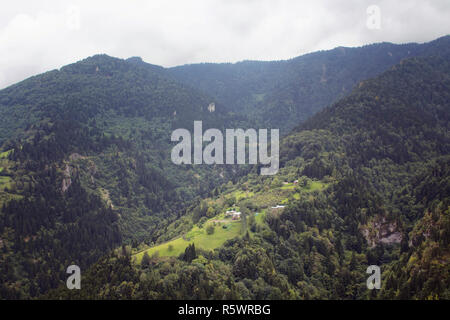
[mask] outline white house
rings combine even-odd
[[[208,107],[208,110],[210,113],[215,111],[215,103],[210,103]]]
[[[226,211],[225,215],[226,217],[231,216],[233,216],[234,212],[235,213],[237,212],[234,210],[228,210],[230,211]]]

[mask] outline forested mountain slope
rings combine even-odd
[[[78,264],[85,270],[102,257],[95,270],[116,270],[109,289],[103,287],[110,273],[104,274],[79,293],[81,297],[196,298],[366,298],[363,279],[366,263],[380,263],[391,280],[383,293],[390,297],[448,297],[447,284],[437,288],[435,275],[448,273],[448,247],[449,63],[449,36],[427,44],[397,46],[385,44],[313,54],[280,63],[243,63],[236,82],[235,65],[224,66],[224,82],[216,87],[215,72],[210,80],[212,86],[204,88],[193,82],[185,83],[171,70],[148,64],[136,57],[125,60],[98,55],[26,80],[0,91],[0,294],[1,298],[27,298],[43,296],[63,282],[67,265]],[[404,60],[376,78],[362,82],[349,95],[300,126],[283,140],[281,148],[282,170],[274,177],[259,177],[257,168],[234,166],[176,166],[170,160],[170,133],[177,128],[192,128],[193,120],[203,120],[204,128],[277,127],[285,131],[342,94],[342,83],[351,86],[362,78],[378,73],[394,63],[386,48],[398,62],[407,55],[429,56]],[[194,246],[167,248],[169,258],[144,255],[159,245],[176,237],[181,245],[203,239],[196,252]],[[244,213],[245,218],[210,235],[211,228],[223,223],[221,214],[235,206]],[[329,61],[319,80],[317,72],[325,61]],[[271,207],[281,203],[288,208],[272,212]],[[432,280],[423,279],[420,270],[427,270]],[[118,247],[115,258],[103,257]],[[50,294],[66,296],[64,289]],[[174,252],[186,250],[178,260]],[[92,270],[86,277],[98,277]]]
[[[450,299],[450,293],[450,133],[450,56],[443,50],[439,56],[406,59],[374,79],[364,81],[351,94],[320,113],[302,125],[284,139],[281,148],[282,168],[275,177],[259,176],[257,169],[234,184],[230,183],[215,189],[211,196],[193,205],[186,216],[169,227],[173,234],[182,233],[185,241],[192,242],[181,255],[176,254],[177,240],[159,244],[167,247],[162,258],[153,248],[143,245],[136,249],[124,246],[109,257],[105,258],[88,271],[85,289],[75,292],[62,287],[46,296],[70,298],[205,299],[374,299],[378,298],[401,299]],[[235,222],[226,219],[225,210],[241,210],[240,235],[213,250],[207,250],[199,238],[210,237],[212,242]],[[366,288],[367,266],[380,265],[382,272],[382,289],[370,291]]]
[[[257,125],[279,128],[286,134],[291,129],[318,111],[350,93],[353,87],[361,81],[379,74],[406,58],[438,54],[448,49],[450,37],[447,36],[425,44],[409,44],[399,45],[388,43],[373,44],[358,48],[339,47],[335,49],[308,54],[284,61],[272,61],[268,62],[252,61],[246,61],[233,64],[198,64],[181,66],[169,69],[170,73],[179,80],[215,98],[235,113],[240,114],[250,115]]]
[[[177,128],[192,128],[194,120],[203,120],[205,126],[221,128],[238,119],[221,111],[220,104],[214,113],[206,109],[213,100],[170,78],[162,68],[144,63],[138,59],[122,60],[103,55],[97,55],[71,65],[29,79],[0,91],[0,140],[3,144],[0,159],[0,262],[2,273],[0,296],[25,298],[41,294],[57,284],[64,275],[64,268],[75,262],[85,268],[110,250],[124,242],[151,240],[169,223],[184,213],[184,208],[195,197],[202,194],[237,173],[226,168],[175,166],[170,159],[170,133]]]
[[[211,101],[208,97],[172,79],[168,76],[163,68],[144,63],[137,58],[125,60],[110,57],[106,55],[97,55],[76,63],[28,79],[0,91],[0,109],[2,113],[1,122],[2,133],[0,138],[2,142],[11,137],[17,129],[25,129],[27,125],[33,124],[45,118],[69,118],[85,123],[97,116],[104,116],[113,112],[119,115],[130,117],[142,117],[148,120],[157,118],[170,119],[175,128],[185,126],[195,119],[207,120],[215,118],[222,121],[216,121],[215,126],[224,122],[218,114],[224,115],[220,107],[213,115],[205,109]]]

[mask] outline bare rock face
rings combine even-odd
[[[61,186],[62,193],[65,193],[70,187],[72,183],[71,176],[71,169],[69,165],[67,163],[66,166],[64,173],[64,177],[62,183],[62,188]]]
[[[385,244],[389,244],[400,243],[402,240],[402,234],[399,232],[394,232],[387,236],[380,238],[380,242]]]
[[[399,229],[395,222],[390,222],[386,221],[385,217],[377,217],[367,225],[363,227],[361,231],[365,238],[369,246],[374,247],[379,243],[386,244],[399,244],[402,240],[402,234]]]

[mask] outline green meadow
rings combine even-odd
[[[0,159],[6,159],[8,156],[13,150],[7,150],[9,151],[1,152],[0,155]]]
[[[289,190],[293,189],[298,186],[302,191],[309,192],[321,190],[322,190],[328,185],[325,183],[320,181],[316,181],[314,180],[309,182],[307,186],[301,186],[290,183],[284,185],[279,189],[285,190]]]
[[[232,193],[232,197],[233,197],[237,200],[235,201],[239,201],[243,199],[249,198],[254,196],[254,192],[239,190],[237,190]]]
[[[228,240],[235,238],[241,234],[241,220],[234,221],[229,218],[225,218],[224,212],[231,209],[240,210],[239,203],[242,200],[253,202],[259,209],[254,211],[256,224],[263,225],[265,216],[271,206],[278,204],[288,205],[290,200],[295,199],[300,199],[301,196],[314,191],[319,191],[326,188],[329,184],[319,181],[309,181],[306,186],[302,186],[292,183],[285,184],[280,187],[276,187],[257,192],[238,189],[231,190],[226,196],[236,200],[237,205],[231,208],[226,206],[222,207],[222,212],[214,217],[209,219],[201,226],[195,225],[190,231],[179,237],[139,252],[134,255],[137,263],[139,263],[146,252],[150,256],[156,255],[162,257],[178,256],[183,253],[189,244],[194,243],[196,248],[206,250],[213,250],[220,247]],[[206,229],[211,224],[215,225],[214,234],[207,235]],[[209,204],[213,205],[220,200],[209,199]]]
[[[255,213],[255,222],[260,225],[262,225],[264,222],[264,218],[266,214],[266,210],[263,210],[263,211]]]
[[[7,168],[8,164],[8,160],[7,159],[8,155],[13,151],[11,150],[3,152],[0,153],[0,173],[4,171],[5,169],[5,165]],[[1,181],[0,183],[1,185]]]
[[[311,182],[308,186],[303,188],[305,192],[306,191],[317,191],[322,190],[327,187],[327,184],[320,181],[311,181]]]
[[[1,174],[5,172],[10,166],[10,162],[7,158],[14,150],[9,150],[4,152],[0,152],[0,207],[5,203],[6,203],[13,199],[17,200],[22,198],[23,196],[15,194],[10,193],[11,188],[13,180],[10,176],[2,176]],[[8,191],[5,192],[6,188]]]
[[[139,263],[146,251],[149,256],[156,254],[160,257],[174,256],[178,256],[183,253],[189,244],[194,243],[196,247],[205,250],[213,250],[223,245],[228,240],[235,238],[240,234],[241,228],[241,221],[217,222],[213,222],[214,219],[211,219],[201,228],[194,226],[186,235],[148,249],[140,252],[135,255],[136,261]],[[215,224],[215,229],[213,234],[209,235],[206,232],[206,227],[211,224]]]

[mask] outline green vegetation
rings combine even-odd
[[[236,202],[240,201],[240,200],[248,198],[253,196],[254,194],[255,193],[241,190],[237,190],[230,195],[233,200],[234,198]]]
[[[0,297],[19,298],[35,297],[57,286],[62,278],[59,271],[65,269],[67,261],[77,261],[82,268],[86,268],[120,244],[133,244],[156,239],[168,224],[177,219],[195,197],[204,194],[224,179],[211,168],[189,168],[173,165],[170,160],[170,132],[172,128],[192,126],[194,120],[202,119],[205,126],[227,125],[231,119],[221,111],[211,114],[201,108],[210,104],[210,98],[175,81],[161,68],[98,55],[48,73],[34,77],[0,91],[0,147],[5,151],[0,154],[0,201],[3,208],[0,214],[0,236],[8,245],[0,256],[0,270],[9,276],[0,279]],[[40,268],[24,267],[28,261],[34,261]],[[3,268],[16,271],[20,277],[10,276]],[[225,172],[221,175],[227,179],[230,173]],[[23,278],[28,282],[21,286]]]
[[[132,283],[134,290],[130,298],[146,297],[161,298],[189,297],[196,299],[223,297],[234,299],[449,299],[450,277],[449,262],[450,228],[450,157],[449,115],[450,87],[450,58],[409,59],[377,78],[366,82],[350,95],[311,119],[282,141],[281,152],[282,167],[276,177],[264,177],[252,172],[236,181],[219,186],[210,192],[210,197],[199,200],[190,207],[187,213],[197,225],[185,235],[194,239],[195,248],[184,242],[178,251],[179,256],[162,259],[154,257],[128,268],[131,259],[114,257],[93,267],[85,277],[95,279],[99,271],[113,267],[122,270],[122,279],[141,279]],[[235,237],[215,247],[214,251],[201,251],[199,239],[217,236],[223,229],[216,227],[214,234],[208,236],[205,229],[214,217],[208,216],[213,212],[219,217],[233,205],[247,215],[248,233],[237,229]],[[366,287],[366,268],[371,264],[380,265],[383,271],[382,291],[368,291]],[[85,293],[104,298],[105,287],[119,296],[121,280],[111,283],[99,283]],[[80,294],[59,290],[50,296],[78,298]],[[272,210],[271,205],[287,204],[286,208]]]
[[[249,127],[272,128],[280,128],[281,132],[286,134],[318,111],[347,95],[351,93],[352,88],[362,81],[376,76],[398,63],[403,59],[425,54],[432,55],[438,50],[446,51],[446,37],[437,41],[422,46],[417,44],[399,45],[385,43],[366,46],[358,48],[337,48],[333,50],[318,52],[283,61],[273,61],[267,62],[247,61],[231,64],[198,64],[181,66],[169,69],[169,73],[178,80],[213,97],[222,103],[224,107],[242,117],[246,117],[252,123]],[[389,59],[385,58],[389,54]]]
[[[8,158],[8,156],[14,151],[12,150],[7,150],[9,151],[1,152],[0,155],[0,159],[4,159]]]
[[[264,210],[260,212],[256,212],[255,215],[255,221],[258,225],[262,225],[264,222],[265,217],[266,215],[266,211]]]
[[[173,256],[178,256],[183,253],[189,244],[194,243],[196,248],[206,250],[213,250],[219,247],[225,243],[225,241],[235,238],[240,234],[240,221],[234,221],[224,222],[216,227],[213,234],[207,234],[207,228],[214,223],[212,219],[206,223],[204,227],[200,228],[196,226],[184,236],[156,246],[144,251],[138,253],[135,256],[137,263],[141,261],[144,254],[147,253],[149,256],[156,255],[160,257]]]
[[[4,189],[3,192],[0,193],[0,207],[1,207],[5,204],[13,200],[20,200],[24,198],[22,197],[24,196],[15,194],[4,192]]]
[[[399,46],[382,44],[355,49],[342,48],[275,63],[245,62],[237,64],[186,66],[169,70],[144,63],[138,59],[122,60],[100,55],[27,80],[0,91],[0,150],[15,150],[0,159],[1,173],[0,252],[0,299],[54,298],[149,299],[406,299],[449,298],[450,193],[450,125],[450,36],[428,44]],[[204,127],[276,127],[289,134],[281,140],[279,173],[274,176],[259,176],[258,166],[177,166],[171,163],[169,135],[174,128],[191,128],[193,120],[203,120]],[[83,290],[67,291],[65,268],[74,261],[83,269]],[[366,287],[366,267],[373,264],[382,266],[383,290],[369,292]],[[241,221],[224,216],[230,208],[241,212]],[[209,112],[205,106],[215,101],[217,111]],[[423,56],[407,59],[390,68],[405,57]]]
[[[3,191],[6,189],[8,189],[8,191],[11,187],[11,178],[6,176],[0,176],[0,190]]]
[[[285,204],[287,205],[295,199],[300,199],[301,195],[306,196],[313,192],[325,190],[330,184],[322,181],[311,180],[306,177],[302,177],[298,180],[308,182],[301,185],[292,183],[279,187],[275,184],[271,184],[268,188],[264,188],[256,191],[259,187],[260,175],[250,176],[245,185],[245,190],[243,190],[241,185],[232,185],[228,186],[226,191],[219,197],[215,198],[207,198],[197,207],[193,209],[199,216],[195,217],[203,224],[200,226],[196,225],[182,236],[180,235],[174,239],[144,250],[134,255],[138,264],[141,262],[144,255],[152,256],[165,257],[172,256],[176,257],[184,253],[189,244],[194,243],[197,249],[210,251],[221,247],[226,241],[246,234],[242,230],[242,220],[237,220],[233,221],[230,217],[226,218],[224,212],[229,210],[242,211],[248,210],[248,216],[253,218],[255,225],[263,227],[265,223],[266,212],[273,210],[270,208],[279,204]],[[278,179],[283,179],[288,177],[292,170],[288,168],[281,170]],[[221,212],[220,214],[205,220],[210,210]],[[251,230],[253,227],[246,224],[246,228]],[[229,208],[230,203],[237,204]],[[232,201],[224,201],[224,199],[229,199]]]

